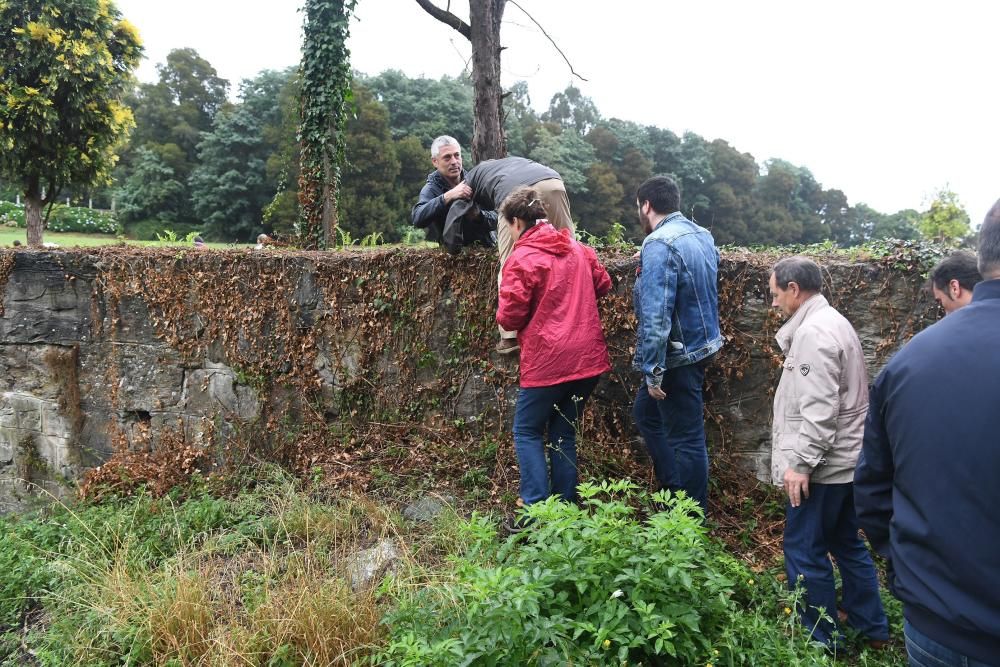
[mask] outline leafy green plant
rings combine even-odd
[[[827,659],[790,617],[773,607],[773,598],[763,598],[754,590],[753,575],[708,538],[695,503],[684,497],[643,493],[628,481],[580,485],[581,507],[551,499],[531,506],[524,514],[531,528],[499,545],[492,533],[484,534],[470,556],[457,562],[454,583],[424,590],[405,601],[386,621],[393,631],[388,647],[376,659],[377,664],[401,665],[696,664],[762,664],[807,665],[826,664]]]

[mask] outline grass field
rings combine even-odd
[[[43,237],[43,241],[54,243],[62,248],[99,246],[119,243],[120,239],[112,235],[46,232]],[[11,247],[14,240],[19,240],[22,244],[26,244],[26,230],[13,228],[0,228],[0,247]],[[127,244],[145,246],[190,245],[181,240],[171,243],[156,241],[142,241],[127,239],[123,239]],[[228,248],[247,247],[252,244],[205,243],[208,247],[217,248]]]

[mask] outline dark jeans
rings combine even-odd
[[[640,387],[634,404],[633,413],[636,424],[645,442],[660,487],[673,491],[683,490],[707,512],[708,460],[703,411],[703,399],[704,363],[699,363],[666,370],[661,386],[667,397],[659,401],[650,397],[645,384]]]
[[[834,576],[829,554],[833,554],[840,572],[843,586],[842,607],[847,613],[850,625],[869,639],[888,640],[888,623],[882,606],[876,572],[868,550],[858,535],[852,483],[836,484],[809,483],[809,497],[797,508],[786,504],[786,522],[783,547],[789,588],[794,588],[800,576],[806,593],[799,611],[803,625],[813,630],[813,639],[829,645],[833,641],[837,619],[837,600]],[[820,620],[817,608],[823,608],[830,620]]]
[[[585,402],[597,384],[599,377],[593,377],[550,386],[519,389],[514,419],[513,431],[520,476],[520,495],[525,506],[540,501],[554,494],[569,502],[575,501],[577,480],[576,424]]]
[[[904,624],[905,641],[910,667],[995,667],[1000,664],[1000,656],[998,656],[998,662],[986,663],[973,659],[943,645],[920,632],[912,625],[907,620]]]

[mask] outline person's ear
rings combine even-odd
[[[960,282],[956,279],[951,279],[949,282],[949,293],[953,299],[957,299],[961,294],[962,288]]]

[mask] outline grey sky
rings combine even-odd
[[[601,114],[724,140],[762,161],[775,156],[808,167],[824,186],[844,189],[851,203],[865,202],[884,212],[925,207],[936,189],[947,185],[956,192],[976,225],[1000,194],[1000,172],[993,160],[1000,154],[1000,125],[996,120],[1000,89],[996,84],[995,28],[1000,18],[1000,5],[966,0],[931,2],[868,1],[812,2],[788,0],[748,3],[735,0],[675,3],[646,0],[518,0],[545,28],[588,82],[573,78],[563,59],[518,7],[508,2],[502,34],[504,83],[527,80],[535,108],[544,111],[552,94],[572,82],[596,102]],[[149,59],[139,72],[143,80],[155,80],[155,66],[171,48],[194,47],[234,84],[264,68],[281,68],[298,62],[301,19],[296,1],[178,0],[166,3],[143,0],[118,0],[119,9],[140,29]],[[416,77],[460,73],[469,56],[469,45],[458,33],[428,16],[411,0],[360,0],[351,38],[352,66],[370,75],[391,67]],[[451,0],[453,10],[468,12],[466,0]]]

